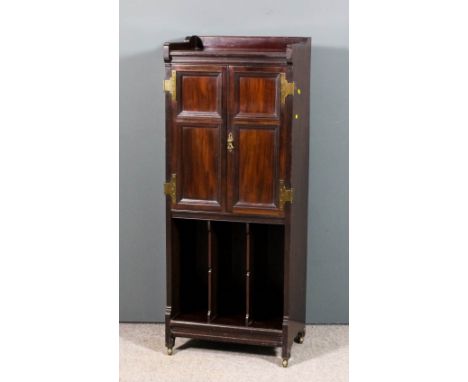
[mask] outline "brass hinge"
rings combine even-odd
[[[171,76],[169,79],[165,80],[164,81],[164,91],[171,93],[172,99],[174,101],[176,101],[176,76],[177,78],[176,70],[172,70],[171,72]]]
[[[171,199],[172,203],[176,203],[176,174],[172,174],[170,182],[164,183],[164,191],[165,195],[167,195],[171,197]]]
[[[293,188],[287,189],[284,183],[284,180],[280,180],[279,183],[280,188],[279,193],[280,191],[279,200],[279,206],[282,211],[284,209],[284,205],[286,202],[293,203],[293,196],[294,190]]]
[[[285,73],[280,73],[281,94],[281,104],[283,104],[284,105],[286,97],[289,95],[294,95],[295,85],[294,81],[290,82],[287,81]]]

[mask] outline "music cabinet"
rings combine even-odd
[[[166,109],[166,197],[167,304],[165,315],[167,352],[171,355],[176,337],[182,337],[277,347],[282,347],[283,367],[287,366],[293,342],[303,343],[305,331],[309,121],[310,38],[296,37],[239,37],[191,36],[180,42],[169,42],[164,45]]]

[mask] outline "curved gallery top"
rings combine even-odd
[[[281,59],[290,62],[292,59],[293,49],[294,45],[302,44],[309,45],[311,40],[309,37],[296,37],[232,36],[194,36],[187,37],[182,41],[165,42],[164,47],[164,59],[166,62],[186,60],[192,57],[202,57],[214,59],[221,59],[226,56],[233,57],[277,59]]]

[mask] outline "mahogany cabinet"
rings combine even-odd
[[[278,347],[282,348],[283,366],[287,366],[293,341],[302,343],[305,331],[309,114],[310,37],[239,37],[191,36],[180,42],[169,42],[164,45],[166,108],[166,178],[167,270],[166,345],[171,355],[176,337],[183,337]]]

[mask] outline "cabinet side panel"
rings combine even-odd
[[[173,313],[172,310],[172,295],[173,291],[172,287],[173,283],[172,272],[172,227],[170,213],[171,206],[169,197],[166,195],[166,298],[165,321],[165,339],[166,347],[170,347],[173,343],[173,338],[170,329],[170,319]],[[165,134],[165,161],[166,165],[165,172],[165,181],[169,180],[171,176],[171,141],[172,109],[171,104],[172,98],[170,94],[166,92],[165,95],[165,115],[166,119]],[[171,64],[165,64],[165,79],[169,78],[171,75]]]
[[[294,201],[291,207],[291,221],[289,280],[289,319],[301,324],[305,323],[306,299],[307,244],[308,182],[309,144],[309,125],[310,61],[310,39],[307,43],[294,45],[292,58],[293,64],[293,78],[295,82],[296,89],[293,99],[293,110],[292,129],[291,184],[294,189]],[[292,337],[298,333],[289,333]]]

